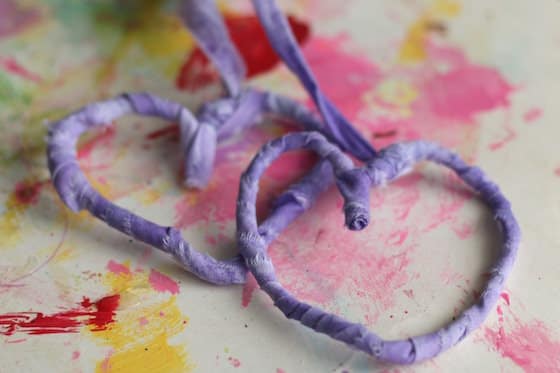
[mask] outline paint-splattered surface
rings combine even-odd
[[[432,361],[409,367],[380,366],[370,359],[284,319],[249,278],[247,285],[218,288],[201,282],[181,270],[167,256],[115,232],[84,214],[73,214],[63,207],[49,182],[45,162],[45,124],[91,101],[127,91],[147,90],[177,100],[192,108],[218,94],[217,76],[173,12],[176,3],[169,1],[91,1],[85,2],[0,0],[0,350],[0,372],[212,372],[445,372],[449,371],[560,372],[560,268],[560,173],[558,88],[560,83],[560,2],[551,0],[502,2],[434,0],[400,1],[280,1],[292,16],[290,21],[323,88],[365,136],[379,146],[402,140],[424,138],[438,141],[486,169],[510,197],[525,234],[517,264],[497,307],[483,327],[454,349]],[[371,327],[384,337],[402,337],[435,329],[474,300],[496,251],[499,238],[488,212],[453,176],[433,167],[422,167],[389,188],[372,192],[372,226],[360,234],[343,230],[339,196],[332,190],[273,244],[271,251],[280,278],[295,295]],[[80,141],[79,159],[91,182],[112,200],[162,224],[174,224],[198,248],[223,258],[235,252],[233,240],[236,187],[240,173],[261,143],[287,130],[272,122],[220,147],[218,165],[210,186],[200,193],[180,188],[177,132],[175,124],[129,117],[102,131],[90,134]],[[228,26],[249,67],[252,83],[306,101],[305,95],[284,67],[278,67],[270,49],[259,47],[262,37],[246,0],[222,5]],[[262,182],[262,209],[286,184],[307,170],[315,159],[298,152],[281,159]]]

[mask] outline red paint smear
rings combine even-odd
[[[557,167],[554,171],[555,175],[560,177],[560,167]]]
[[[242,292],[242,307],[246,308],[249,304],[252,298],[254,291],[258,286],[257,282],[253,275],[249,273],[247,276],[247,280],[245,284],[244,285]]]
[[[155,131],[151,132],[147,135],[146,134],[146,139],[150,140],[154,140],[168,135],[172,135],[176,137],[178,136],[180,132],[178,124],[175,123]]]
[[[31,81],[38,83],[42,81],[41,77],[34,73],[28,70],[19,64],[15,59],[8,57],[0,57],[0,65],[3,69],[12,74]]]
[[[259,21],[254,15],[248,15],[226,14],[225,23],[232,40],[244,61],[247,68],[247,77],[252,77],[270,70],[279,62],[279,58],[273,50]],[[176,88],[187,90],[196,90],[218,80],[219,75],[200,48],[196,48],[182,66],[176,79]],[[288,14],[288,21],[299,44],[305,43],[310,33],[309,25]]]
[[[172,294],[179,294],[179,287],[177,283],[169,277],[154,269],[152,269],[149,276],[149,281],[153,289],[159,292],[165,292],[167,291]]]
[[[116,132],[114,126],[108,126],[103,129],[103,131],[87,141],[83,143],[78,147],[78,151],[77,155],[78,159],[85,159],[89,158],[93,150],[96,146],[103,145],[109,145],[114,137]]]
[[[65,333],[78,333],[81,327],[87,325],[91,326],[91,331],[99,331],[106,330],[109,324],[114,322],[115,311],[119,305],[120,295],[116,294],[102,298],[92,304],[85,296],[78,308],[49,315],[39,312],[23,312],[0,315],[0,334],[9,336],[19,332],[34,335]]]
[[[524,121],[527,123],[531,123],[537,120],[541,117],[543,113],[542,109],[536,107],[527,111],[523,116]]]
[[[77,360],[80,356],[80,352],[78,351],[73,351],[72,356],[72,360]]]
[[[229,357],[228,360],[231,364],[233,367],[237,368],[241,366],[241,363],[239,359],[231,357]]]
[[[43,181],[35,182],[23,181],[16,184],[13,194],[14,199],[18,204],[23,205],[35,204],[38,200],[40,192],[43,186],[44,186],[49,182]]]
[[[238,49],[246,64],[248,78],[257,75],[272,69],[280,60],[272,48],[261,25],[259,20],[253,15],[226,15],[225,22],[233,42]],[[303,44],[307,39],[310,32],[310,28],[308,24],[291,15],[287,15],[288,22],[295,37],[298,44]]]
[[[276,373],[286,373],[285,370],[281,369],[282,368],[277,368]]]
[[[123,264],[113,261],[115,260],[111,260],[107,263],[106,267],[111,273],[119,275],[130,275],[131,273],[129,267]]]

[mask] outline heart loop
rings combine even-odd
[[[367,188],[390,182],[410,170],[417,162],[428,160],[444,166],[454,171],[465,183],[471,187],[492,210],[502,232],[503,243],[497,259],[491,270],[486,286],[476,302],[443,328],[434,332],[402,340],[386,341],[359,324],[347,321],[342,318],[300,301],[282,287],[276,278],[271,261],[267,254],[267,245],[253,244],[251,240],[239,240],[239,247],[247,265],[262,289],[267,293],[286,317],[297,320],[304,325],[369,354],[381,361],[392,363],[407,364],[431,358],[456,344],[482,323],[500,296],[505,280],[512,269],[520,239],[520,229],[507,200],[503,195],[497,185],[490,181],[479,168],[469,166],[457,155],[433,143],[420,141],[392,145],[380,152],[362,168],[352,168],[350,160],[320,134],[300,132],[286,135],[267,144],[259,151],[240,180],[240,188],[236,213],[238,237],[251,237],[258,234],[257,222],[254,208],[258,190],[258,180],[269,165],[284,152],[301,148],[311,149],[331,163],[339,189],[345,200],[344,211],[349,229],[359,229],[368,225],[364,217],[352,222],[354,216],[370,216],[366,212],[370,208],[364,193]]]

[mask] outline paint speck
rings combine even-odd
[[[146,135],[146,139],[151,140],[159,139],[159,138],[168,136],[175,139],[178,139],[179,133],[179,128],[178,124],[172,124],[170,125],[154,131]]]
[[[80,352],[76,350],[77,351],[73,351],[72,356],[72,360],[77,360],[80,356]]]
[[[474,231],[474,228],[472,224],[466,223],[462,223],[464,224],[457,225],[453,225],[452,228],[457,237],[463,240],[466,239],[472,235]]]
[[[276,371],[276,373],[286,373],[286,371],[280,368],[277,368]]]
[[[489,150],[494,151],[498,150],[502,148],[507,144],[514,140],[516,137],[517,139],[517,134],[513,127],[509,124],[505,124],[504,127],[505,133],[501,139],[494,142],[489,145]]]
[[[24,181],[16,184],[13,194],[15,198],[15,201],[21,205],[25,205],[34,204],[38,201],[39,194],[42,188],[45,184],[45,182],[32,182]]]
[[[107,264],[106,266],[107,270],[114,274],[119,275],[130,275],[131,273],[128,265],[119,263],[113,260],[110,260]]]
[[[239,359],[233,357],[229,357],[228,360],[233,367],[237,368],[241,366],[241,361],[240,363]]]
[[[42,81],[41,77],[25,68],[14,59],[9,57],[0,57],[0,68],[2,68],[9,73],[13,75],[17,76],[26,80],[32,81],[36,83],[40,83]]]
[[[398,230],[391,233],[385,242],[385,244],[390,245],[399,246],[403,244],[406,239],[408,235],[408,231],[406,230]]]
[[[253,293],[254,291],[258,286],[256,280],[253,275],[249,273],[247,276],[247,280],[243,288],[242,293],[242,307],[246,308],[249,304],[252,298]]]
[[[525,123],[529,124],[539,119],[542,115],[542,109],[536,107],[528,110],[523,116]]]
[[[510,297],[508,293],[502,292],[500,295],[503,300],[504,298],[504,300],[509,307],[510,303]]]
[[[179,287],[177,283],[173,280],[167,276],[154,269],[152,269],[149,276],[149,281],[153,289],[159,292],[168,292],[172,294],[179,294]]]
[[[113,356],[113,352],[111,349],[107,354],[100,366],[102,372],[106,373],[110,371],[111,367],[110,361],[112,354]]]
[[[412,299],[414,297],[414,293],[413,289],[407,289],[403,290],[403,292],[408,298]]]
[[[144,326],[148,324],[149,322],[147,318],[145,317],[141,317],[139,320],[139,324],[140,326]]]

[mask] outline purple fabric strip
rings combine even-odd
[[[290,99],[270,93],[262,93],[251,90],[242,90],[241,86],[245,69],[244,64],[230,38],[213,0],[183,0],[181,7],[181,15],[187,27],[192,31],[204,52],[216,66],[228,91],[228,97],[218,99],[203,105],[196,116],[197,122],[191,116],[180,121],[181,126],[183,153],[185,157],[185,186],[193,188],[202,188],[207,184],[212,172],[217,142],[255,124],[262,112],[255,101],[264,100],[265,112],[291,118],[308,130],[317,130],[325,134],[328,138],[360,159],[367,160],[375,153],[369,144],[344,120],[336,122],[328,121],[326,126],[302,105]],[[282,32],[291,36],[291,31],[285,22],[281,25],[288,28]],[[304,61],[300,58],[306,70],[306,76],[312,77],[306,66]],[[369,150],[365,153],[361,145],[365,144]],[[306,182],[313,182],[311,178]]]
[[[256,12],[275,51],[297,77],[311,96],[325,120],[327,132],[337,139],[343,150],[351,152],[360,160],[367,161],[375,155],[375,150],[347,120],[322,92],[316,80],[306,62],[284,15],[278,8],[273,0],[252,0]]]
[[[80,135],[92,128],[102,126],[128,114],[135,114],[158,117],[167,120],[180,122],[183,138],[192,139],[194,134],[199,133],[197,119],[186,109],[179,104],[147,93],[124,94],[110,100],[91,104],[59,121],[50,125],[47,143],[47,152],[48,164],[54,186],[64,203],[74,211],[86,209],[92,214],[112,227],[132,237],[171,254],[188,270],[200,278],[215,284],[244,283],[247,270],[240,256],[222,262],[197,251],[181,238],[179,231],[172,227],[162,227],[116,205],[102,197],[89,183],[80,168],[76,156],[76,144]],[[333,181],[332,171],[328,163],[321,161],[308,175],[280,196],[270,216],[259,228],[266,242],[270,242],[294,219],[311,206],[317,195],[328,187]],[[244,101],[242,113],[232,112],[224,124],[219,124],[222,119],[218,114],[213,114],[210,107],[205,108],[203,117],[208,128],[219,133],[225,128],[226,137],[232,134],[232,129],[243,128],[253,118],[269,111],[274,114],[294,120],[304,117],[307,122],[303,123],[305,128],[314,129],[318,127],[312,114],[299,110],[275,110],[276,96],[254,92],[246,92],[252,97]],[[198,154],[193,155],[204,161],[213,156],[215,148],[196,147]],[[227,127],[228,120],[240,121],[240,124]]]
[[[318,332],[323,333],[371,355],[384,362],[403,364],[408,364],[432,358],[459,342],[482,323],[494,306],[500,295],[514,262],[521,236],[520,229],[509,204],[497,185],[490,181],[479,168],[467,165],[459,156],[435,144],[423,141],[396,144],[384,149],[364,167],[356,169],[340,151],[317,132],[309,133],[302,132],[286,135],[265,145],[255,157],[241,178],[236,212],[238,245],[248,267],[261,287],[270,297],[286,317],[296,320]],[[366,329],[363,325],[346,321],[342,318],[300,301],[282,287],[276,278],[274,267],[267,253],[268,244],[259,232],[255,212],[255,203],[258,191],[258,180],[269,165],[284,152],[300,148],[311,149],[333,166],[337,184],[345,200],[346,225],[353,229],[363,229],[369,221],[369,199],[363,192],[373,186],[379,186],[394,180],[410,170],[417,162],[428,160],[449,168],[478,194],[481,199],[491,208],[503,236],[503,243],[497,259],[490,271],[486,286],[476,302],[446,326],[434,332],[402,340],[386,341]]]
[[[241,91],[241,86],[245,77],[246,69],[243,61],[232,42],[226,28],[223,20],[213,0],[186,0],[181,3],[180,9],[180,13],[185,23],[196,38],[199,44],[202,49],[219,71],[229,96],[237,96]]]

